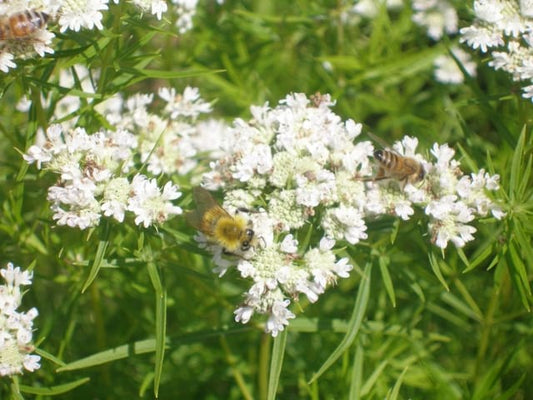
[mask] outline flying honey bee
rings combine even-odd
[[[22,12],[16,13],[8,17],[4,17],[0,19],[0,40],[25,39],[31,37],[39,30],[45,27],[50,15],[43,12],[32,10],[27,10]]]
[[[375,159],[378,161],[379,167],[377,174],[372,180],[394,179],[403,184],[415,184],[423,180],[425,176],[425,171],[421,163],[414,159],[409,157],[403,156],[391,150],[376,150],[373,154]]]
[[[232,215],[220,206],[208,191],[200,186],[193,189],[193,195],[196,205],[196,210],[185,213],[185,218],[190,225],[205,235],[209,241],[217,244],[223,247],[225,253],[233,254],[238,251],[245,252],[253,246],[255,241],[255,234],[248,221],[238,214]]]

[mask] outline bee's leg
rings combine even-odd
[[[366,177],[361,180],[364,181],[377,181],[387,179],[391,178],[389,176],[385,174],[385,170],[381,167],[380,166],[376,175],[371,177]]]

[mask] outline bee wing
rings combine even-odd
[[[377,143],[384,149],[391,149],[391,147],[385,140],[380,137],[376,135],[371,132],[367,132],[367,134],[373,141]]]
[[[193,197],[196,205],[196,209],[200,216],[209,210],[215,207],[220,207],[209,191],[201,187],[195,187],[193,190]]]
[[[185,215],[186,220],[191,226],[209,236],[213,236],[213,225],[217,222],[220,217],[231,217],[216,201],[212,196],[210,192],[201,187],[195,187],[193,190],[193,197],[196,204],[196,210],[188,212]]]
[[[196,210],[192,211],[190,211],[185,213],[185,218],[188,224],[189,224],[194,228],[197,230],[201,230],[202,218],[202,214],[200,213]]]

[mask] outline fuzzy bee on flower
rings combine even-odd
[[[40,30],[46,27],[46,25],[49,19],[49,15],[43,12],[30,9],[7,16],[0,18],[0,40],[21,40],[30,38]]]
[[[201,187],[197,187],[193,189],[193,197],[196,205],[196,209],[185,214],[185,218],[190,225],[205,235],[208,241],[221,246],[226,254],[240,254],[245,253],[256,245],[257,239],[254,231],[251,226],[251,222],[238,213],[232,215],[218,204],[209,191]]]
[[[376,181],[390,179],[397,181],[403,187],[407,184],[414,185],[421,182],[426,177],[426,171],[422,163],[414,158],[400,154],[384,145],[384,149],[378,149],[373,152],[373,156],[377,163],[378,167],[377,173],[373,177],[365,179],[367,181]],[[384,143],[382,140],[371,133],[368,133],[372,138],[380,143]]]
[[[424,178],[426,173],[422,164],[413,158],[404,156],[390,150],[380,150],[375,151],[373,155],[378,162],[379,168],[377,173],[373,180],[394,179],[403,184],[415,184],[422,181]]]

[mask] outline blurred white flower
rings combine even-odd
[[[503,70],[510,74],[514,80],[524,82],[523,93],[523,98],[533,98],[530,94],[530,88],[533,77],[533,38],[532,33],[533,25],[531,1],[506,0],[474,0],[474,10],[476,18],[473,24],[461,29],[461,42],[465,42],[474,49],[479,49],[484,53],[489,52],[491,59],[488,64],[496,70]]]
[[[414,0],[412,5],[414,12],[412,19],[416,24],[426,28],[428,36],[434,40],[440,40],[444,34],[453,34],[457,32],[458,18],[456,11],[450,3],[446,0]]]
[[[104,29],[101,22],[104,15],[100,12],[108,9],[108,0],[63,0],[58,12],[58,22],[61,32],[65,32],[67,29],[77,31],[83,28],[93,29],[95,27],[100,30]]]
[[[32,308],[26,312],[20,312],[16,310],[21,305],[22,293],[21,286],[31,285],[33,273],[26,271],[21,271],[20,267],[14,267],[13,263],[8,263],[5,269],[0,269],[0,274],[5,279],[5,284],[0,286],[0,376],[12,375],[22,373],[24,369],[31,372],[39,368],[40,356],[29,354],[35,349],[32,345],[33,320],[37,317],[38,313],[37,308]]]
[[[435,80],[442,83],[457,84],[461,83],[465,80],[463,74],[456,62],[450,55],[441,55],[434,60],[435,71],[434,69]],[[470,77],[476,76],[476,63],[472,61],[470,55],[461,49],[456,47],[455,47],[450,50],[466,71]]]

